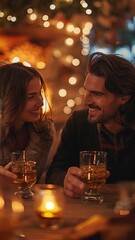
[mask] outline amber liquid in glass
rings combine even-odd
[[[24,162],[20,161],[16,161],[16,162],[12,164],[12,172],[16,174],[17,175],[17,179],[14,180],[14,182],[18,187],[23,188],[30,188],[36,183],[37,173],[36,169],[34,169],[34,163],[32,161]]]
[[[106,166],[105,164],[101,164],[99,165],[85,165],[80,167],[83,171],[83,173],[81,177],[81,179],[85,184],[86,182],[87,187],[85,188],[90,189],[100,189],[102,185],[106,182]]]

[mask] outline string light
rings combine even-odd
[[[67,102],[67,106],[71,108],[74,107],[75,103],[76,102],[72,99],[69,99]]]
[[[77,105],[81,105],[82,101],[82,98],[81,97],[77,97],[73,100],[75,100],[75,104]]]
[[[69,46],[72,46],[74,44],[74,40],[72,38],[68,38],[65,40],[65,44]]]
[[[34,13],[32,13],[32,15],[31,13],[29,17],[31,21],[35,21],[37,19],[37,15]]]
[[[10,61],[13,63],[15,63],[20,62],[20,58],[19,57],[15,57]]]
[[[47,28],[50,26],[50,22],[49,21],[45,21],[43,24],[44,27]]]
[[[79,66],[80,64],[80,60],[76,58],[74,60],[73,58],[72,64],[75,66]]]
[[[63,85],[65,88],[59,89],[57,93],[61,99],[65,97],[64,102],[65,100],[67,105],[63,109],[64,114],[70,114],[75,105],[81,105],[84,92],[84,88],[79,88],[80,80],[79,78],[74,76],[78,70],[82,67],[83,63],[82,58],[85,62],[85,57],[89,56],[90,50],[92,53],[92,45],[90,41],[90,36],[93,32],[92,31],[94,24],[97,20],[97,18],[99,22],[98,14],[98,10],[101,14],[102,10],[102,2],[97,0],[98,1],[87,1],[83,0],[79,1],[67,0],[63,0],[59,1],[53,0],[50,6],[46,0],[42,9],[41,4],[39,8],[31,3],[31,7],[27,8],[25,6],[25,12],[22,14],[18,14],[19,11],[15,11],[15,7],[9,11],[5,8],[1,8],[0,12],[1,24],[9,25],[11,24],[13,25],[22,22],[23,23],[34,24],[43,28],[47,33],[49,38],[49,34],[54,28],[54,37],[55,39],[56,30],[61,38],[62,36],[61,41],[57,47],[54,41],[52,47],[52,54],[51,56],[54,61],[57,60],[56,69],[60,69],[61,73],[60,76],[63,80],[62,80],[65,85]],[[39,51],[33,47],[33,49],[29,48],[29,50],[32,54],[28,58],[28,50],[22,48],[20,52],[21,47],[16,45],[15,51],[9,51],[5,57],[12,62],[18,62],[20,61],[30,66],[35,65],[37,69],[42,70],[47,69],[48,65],[44,56],[45,55],[49,58],[47,54],[42,51],[43,50]],[[67,92],[66,88],[70,86],[74,90],[76,86],[80,89],[76,91],[81,95],[74,98],[76,99],[71,99],[70,91]],[[127,52],[127,48],[120,48],[116,51],[127,53],[128,57],[130,55],[129,51]],[[103,51],[103,48],[95,44],[93,50]],[[132,54],[135,55],[135,41],[132,47]],[[77,49],[77,55],[74,51],[75,44],[81,47]],[[66,71],[70,75],[62,77],[62,73],[64,75]],[[80,22],[78,15],[82,13],[82,17]],[[68,10],[68,6],[71,10],[72,5],[72,11]],[[19,18],[23,16],[23,19]],[[67,99],[69,95],[70,99]],[[14,16],[14,11],[16,13]],[[98,15],[93,15],[96,13]],[[119,45],[121,44],[119,40]],[[29,62],[26,60],[29,59]],[[45,9],[43,13],[43,9]],[[53,70],[52,73],[53,76]]]
[[[0,18],[4,17],[5,13],[4,15],[4,12],[0,11]]]
[[[64,89],[60,89],[59,92],[59,96],[61,97],[65,97],[67,95],[67,91]]]
[[[64,113],[66,114],[70,114],[72,110],[70,107],[66,106],[65,106],[63,110]]]
[[[78,82],[77,81],[76,77],[72,77],[74,76],[70,77],[68,81],[70,83],[68,84],[74,85]]]
[[[45,62],[40,61],[36,63],[36,67],[39,69],[44,69],[46,65]]]
[[[42,18],[45,22],[46,21],[49,19],[49,16],[47,15],[43,15]]]
[[[64,27],[64,23],[62,22],[58,22],[56,25],[56,26],[58,29],[62,29]]]
[[[50,7],[51,10],[55,10],[56,8],[57,7],[53,4],[51,4]]]

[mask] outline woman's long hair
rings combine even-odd
[[[2,134],[1,139],[2,139],[2,143],[4,143],[9,133],[14,130],[14,126],[17,119],[20,114],[24,108],[26,103],[27,95],[27,88],[30,81],[36,77],[41,81],[42,90],[47,102],[46,91],[46,87],[44,81],[42,77],[38,71],[32,67],[29,67],[25,66],[21,63],[12,63],[10,64],[6,64],[1,66],[0,69],[0,99],[2,104],[1,105],[1,114],[2,118],[1,123],[1,130]],[[40,122],[42,122],[42,119],[47,118],[47,113],[41,110],[40,116],[40,120],[32,125],[36,128],[37,130],[39,125],[40,127]],[[51,112],[51,108],[48,102],[49,107]]]
[[[127,126],[133,128],[135,128],[135,67],[128,61],[122,57],[114,54],[105,54],[100,52],[96,52],[92,54],[91,55],[88,64],[88,71],[92,74],[106,78],[105,79],[105,87],[108,91],[117,96],[130,96],[130,98],[128,102],[123,105],[119,107],[119,112],[122,117],[121,122],[119,122],[125,126]]]

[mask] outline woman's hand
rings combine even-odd
[[[85,189],[85,185],[80,179],[80,178],[82,174],[82,170],[80,168],[76,167],[70,167],[68,170],[64,180],[64,192],[67,196],[75,198],[79,198],[84,191]]]
[[[16,175],[9,170],[12,164],[12,162],[9,162],[5,167],[1,166],[0,167],[0,175],[6,176],[12,178],[12,179],[16,179],[18,177]]]

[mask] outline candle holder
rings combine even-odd
[[[34,201],[35,209],[36,213],[40,220],[40,226],[43,228],[56,226],[54,228],[59,225],[63,218],[63,208],[64,204],[63,199],[63,191],[61,187],[55,185],[47,184],[42,185],[41,183],[41,185],[37,185],[35,188],[35,192]]]

